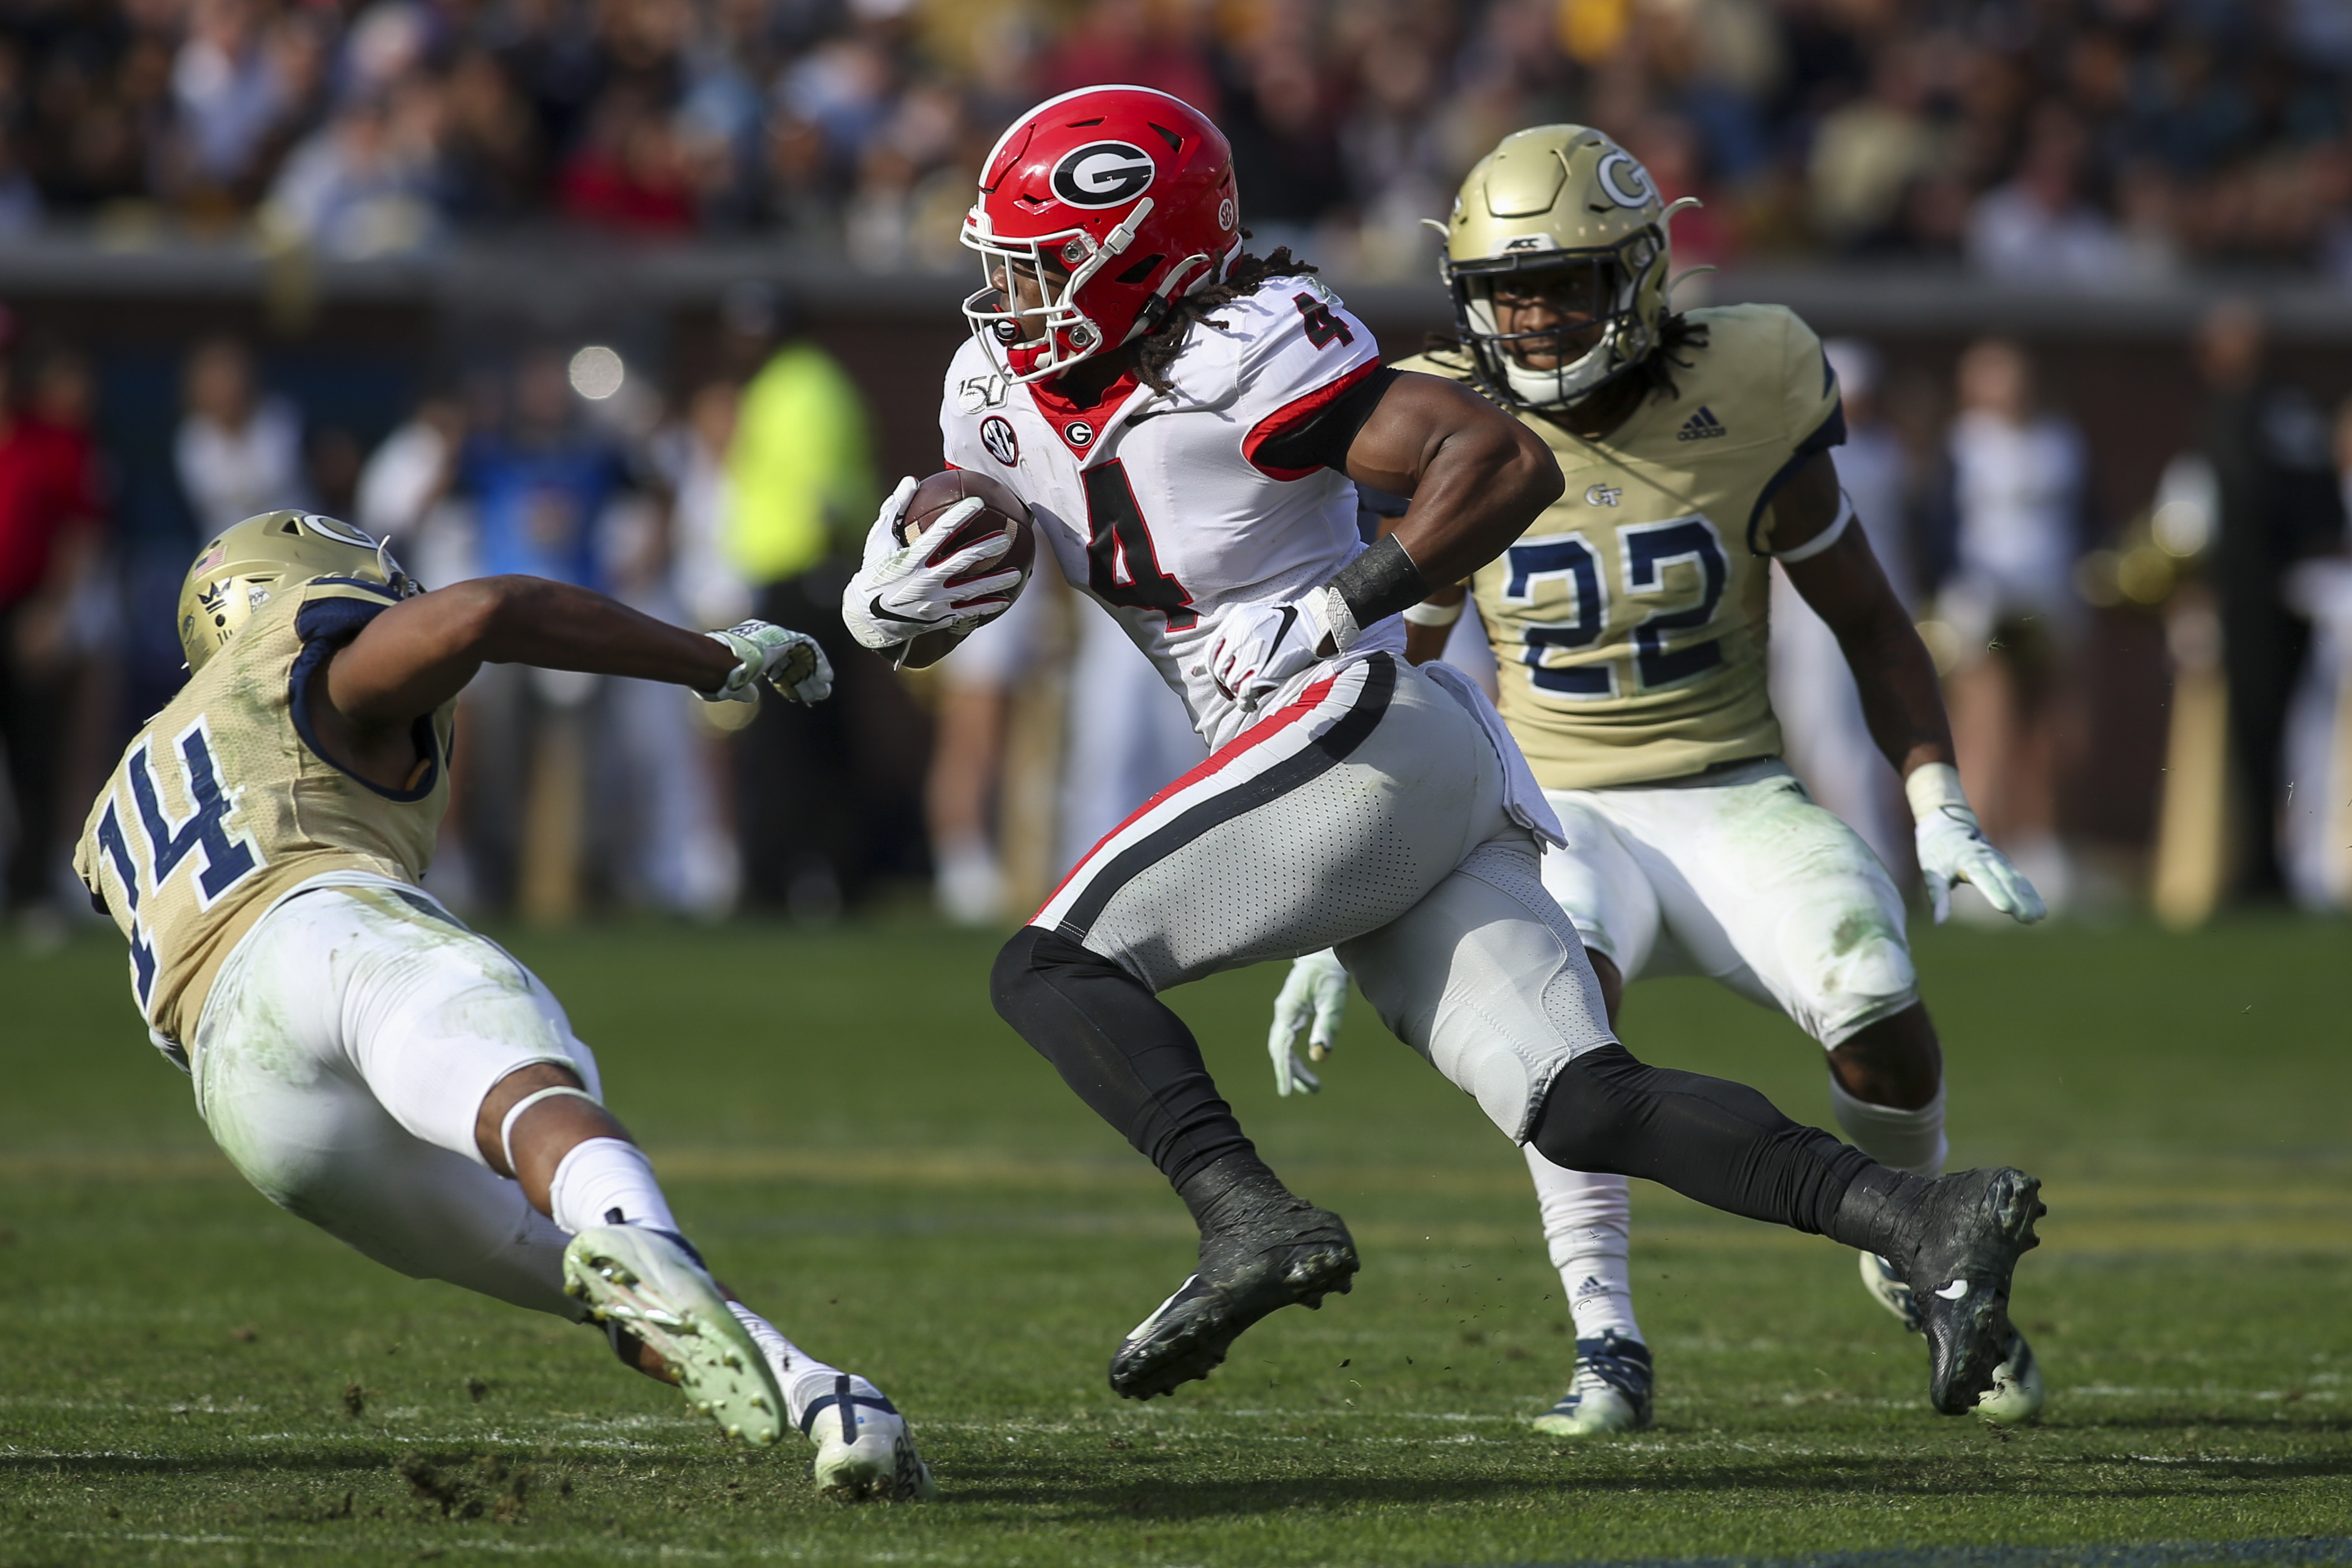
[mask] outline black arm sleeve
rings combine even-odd
[[[1263,468],[1306,472],[1323,466],[1344,473],[1347,455],[1355,438],[1401,372],[1385,366],[1373,371],[1341,395],[1306,420],[1261,444],[1251,456]]]

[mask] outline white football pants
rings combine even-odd
[[[1431,677],[1384,653],[1347,666],[1239,737],[1168,788],[1094,849],[1032,921],[1112,960],[1157,992],[1210,974],[1333,946],[1386,1025],[1466,1093],[1513,1140],[1523,1143],[1555,1075],[1573,1056],[1614,1040],[1581,940],[1540,882],[1535,837],[1507,812],[1505,765],[1476,716]]]
[[[593,1096],[602,1093],[595,1061],[548,988],[501,947],[464,927],[427,894],[389,880],[337,873],[283,896],[242,938],[214,982],[195,1033],[193,1070],[199,1110],[224,1154],[264,1197],[405,1276],[445,1281],[515,1304],[576,1320],[585,1309],[563,1294],[561,1261],[569,1236],[529,1204],[519,1183],[495,1175],[484,1163],[474,1136],[480,1104],[498,1082],[522,1066],[547,1061],[572,1068]]]
[[[1763,760],[1660,785],[1546,791],[1570,841],[1544,855],[1543,880],[1590,948],[1612,958],[1628,984],[1646,975],[1703,974],[1750,1000],[1780,1010],[1827,1049],[1918,1002],[1902,897],[1875,854],[1851,826],[1812,801],[1784,763]],[[1631,1210],[1625,1177],[1557,1167],[1530,1147],[1525,1151],[1539,1203],[1549,1250],[1574,1305],[1601,1286],[1622,1297]],[[1877,1160],[1904,1168],[1941,1167],[1941,1098],[1929,1112],[1906,1113],[1849,1101],[1836,1107],[1846,1134]],[[1579,1313],[1580,1337],[1591,1337],[1585,1319],[1635,1333],[1629,1301]],[[1888,1120],[1933,1125],[1880,1128]]]

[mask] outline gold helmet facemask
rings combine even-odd
[[[321,515],[289,509],[261,514],[239,522],[206,544],[184,580],[178,602],[178,632],[190,672],[197,671],[241,630],[253,613],[278,592],[320,578],[340,576],[384,587],[404,600],[424,591],[394,560],[385,542],[348,523]]]
[[[1458,327],[1481,382],[1496,396],[1522,409],[1556,410],[1573,405],[1633,370],[1657,348],[1666,306],[1670,219],[1693,199],[1664,204],[1645,169],[1607,136],[1583,126],[1535,127],[1507,137],[1465,180],[1447,224],[1440,272],[1454,300]],[[1498,283],[1568,303],[1553,323],[1533,331],[1502,331],[1494,298]],[[1528,358],[1550,358],[1550,368],[1531,367]]]

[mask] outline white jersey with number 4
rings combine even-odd
[[[1026,502],[1064,577],[1103,604],[1185,701],[1197,730],[1213,749],[1320,676],[1378,651],[1402,652],[1402,622],[1394,617],[1370,628],[1347,653],[1306,671],[1253,713],[1217,692],[1204,664],[1218,617],[1235,605],[1288,601],[1321,585],[1361,550],[1353,484],[1330,467],[1282,467],[1282,436],[1300,428],[1380,367],[1375,338],[1322,283],[1304,276],[1269,278],[1255,294],[1216,308],[1213,321],[1195,325],[1171,372],[1171,395],[1122,376],[1091,407],[1076,406],[1049,383],[1009,385],[978,343],[967,342],[948,372],[940,423],[947,462],[1003,480]]]

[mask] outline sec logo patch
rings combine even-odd
[[[1017,465],[1019,458],[1017,437],[1008,420],[1002,416],[992,416],[982,422],[980,434],[982,444],[991,456],[1001,465],[1011,466]]]

